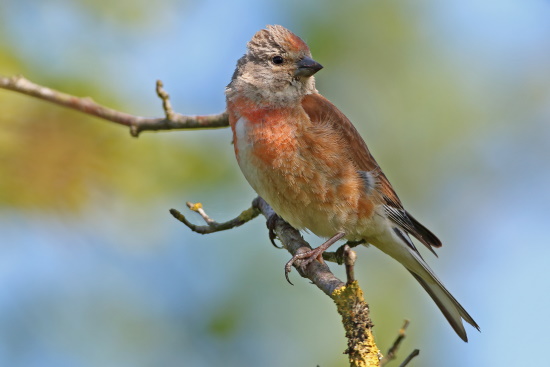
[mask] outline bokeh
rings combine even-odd
[[[358,248],[357,276],[371,306],[378,346],[388,349],[404,319],[412,320],[399,360],[418,347],[422,352],[410,366],[480,366],[543,365],[547,359],[550,289],[548,233],[550,197],[550,3],[543,1],[311,1],[259,2],[255,1],[3,0],[0,4],[0,75],[22,74],[33,81],[137,115],[160,116],[163,110],[153,88],[157,79],[163,80],[176,110],[187,115],[217,113],[224,109],[224,89],[249,38],[267,24],[283,24],[309,42],[314,58],[326,67],[317,76],[317,88],[347,114],[359,129],[409,211],[444,240],[438,259],[425,252],[429,264],[481,326],[481,334],[468,326],[469,344],[459,340],[427,295],[405,270],[374,248]],[[229,129],[147,133],[134,140],[126,128],[8,91],[0,90],[0,366],[113,366],[346,366],[344,333],[331,300],[293,272],[294,288],[285,282],[282,268],[290,255],[269,245],[265,222],[260,218],[238,229],[205,236],[192,233],[169,215],[168,208],[185,209],[185,201],[201,201],[212,218],[223,221],[246,209],[255,195],[235,165]],[[342,268],[331,266],[343,278]],[[322,241],[308,236],[313,245]]]

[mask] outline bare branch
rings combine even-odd
[[[384,367],[387,363],[396,358],[397,351],[401,343],[406,336],[406,330],[409,325],[409,320],[405,320],[403,325],[399,331],[398,336],[391,347],[390,348],[388,352],[385,356],[381,361],[380,365]]]
[[[346,252],[346,246],[350,248],[350,249],[366,242],[362,240],[360,241],[348,241],[343,245],[339,247],[336,251],[332,252],[324,252],[322,256],[325,261],[333,262],[341,265],[345,263]]]
[[[187,202],[186,204],[190,210],[197,212],[204,220],[209,226],[216,225],[218,224],[208,216],[204,210],[202,204],[200,203],[195,203]],[[259,213],[258,211],[257,216]]]
[[[346,244],[344,247],[345,260],[344,261],[346,270],[347,280],[346,285],[349,285],[355,281],[354,274],[354,266],[357,256],[355,251],[354,251]]]
[[[205,226],[198,226],[188,221],[184,215],[175,209],[169,209],[172,216],[184,224],[193,231],[200,234],[208,234],[234,228],[242,225],[258,216],[260,213],[257,208],[252,207],[244,211],[237,217],[226,222],[219,223],[209,218],[202,208],[202,204],[198,203],[197,204],[187,203],[187,204],[190,209],[199,213],[208,224]]]
[[[259,209],[264,216],[268,219],[275,215],[276,217],[273,224],[274,232],[287,250],[293,255],[299,252],[305,252],[312,249],[310,245],[303,239],[299,232],[275,214],[272,208],[261,198],[257,197],[253,202],[252,206]],[[334,276],[326,264],[322,264],[318,261],[314,261],[307,266],[303,271],[297,262],[295,266],[300,275],[309,279],[320,289],[330,297],[334,290],[345,285],[343,282]]]
[[[258,197],[252,202],[252,207],[242,212],[238,217],[223,223],[219,223],[211,219],[204,210],[201,203],[187,203],[189,209],[200,214],[207,225],[203,226],[199,226],[189,222],[185,216],[176,209],[171,209],[170,212],[173,216],[188,227],[193,231],[202,234],[207,234],[229,229],[239,226],[251,220],[261,213],[267,218],[275,219],[274,230],[286,249],[292,254],[302,251],[312,250],[310,246],[302,237],[298,231],[276,215],[272,208],[262,198]],[[331,296],[335,289],[345,286],[343,282],[334,276],[326,264],[322,264],[316,261],[307,266],[303,271],[298,265],[297,268],[298,272],[303,276],[308,278],[327,295]]]
[[[227,113],[223,113],[214,115],[194,116],[187,116],[173,112],[167,94],[162,87],[162,83],[157,84],[157,93],[163,101],[163,105],[166,116],[165,118],[147,118],[133,115],[118,111],[98,104],[88,97],[81,98],[71,95],[46,87],[34,83],[21,76],[6,77],[0,76],[0,88],[10,90],[27,95],[31,96],[82,112],[94,116],[129,127],[132,136],[136,137],[143,131],[159,131],[164,130],[220,128],[229,126]]]
[[[420,351],[417,349],[415,349],[403,362],[404,363],[401,363],[399,367],[405,367],[412,359],[420,354]]]
[[[174,120],[175,116],[175,114],[172,108],[169,98],[169,94],[164,90],[162,81],[161,80],[157,80],[156,85],[156,90],[157,94],[161,99],[163,103],[163,109],[165,112],[166,119],[170,120]]]

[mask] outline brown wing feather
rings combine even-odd
[[[378,190],[388,200],[387,204],[403,210],[402,205],[397,195],[386,177],[370,152],[366,144],[356,129],[347,117],[329,101],[319,94],[309,94],[304,97],[302,101],[302,106],[310,118],[313,123],[329,123],[342,134],[344,141],[348,142],[348,152],[358,169],[364,171],[371,172],[378,178]]]
[[[385,205],[388,211],[388,217],[395,223],[415,237],[433,252],[432,247],[441,247],[441,242],[435,235],[406,212],[401,202],[387,178],[370,152],[366,144],[356,129],[351,122],[340,110],[324,97],[319,94],[309,94],[304,97],[302,101],[302,106],[310,118],[313,123],[329,123],[333,128],[341,133],[343,140],[347,142],[347,150],[350,157],[356,165],[358,170],[370,172],[377,178],[377,184],[376,188],[381,197],[381,204]]]

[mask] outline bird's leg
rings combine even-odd
[[[302,270],[304,270],[306,266],[316,259],[323,263],[322,254],[331,246],[346,235],[344,232],[338,232],[336,234],[321,245],[314,249],[309,251],[295,254],[287,263],[285,266],[285,276],[287,280],[290,283],[288,276],[291,270],[292,266],[296,260],[301,260],[301,263],[299,265]]]

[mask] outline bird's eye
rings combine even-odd
[[[284,61],[283,57],[279,56],[275,56],[272,58],[272,62],[275,64],[279,65],[283,63]]]

